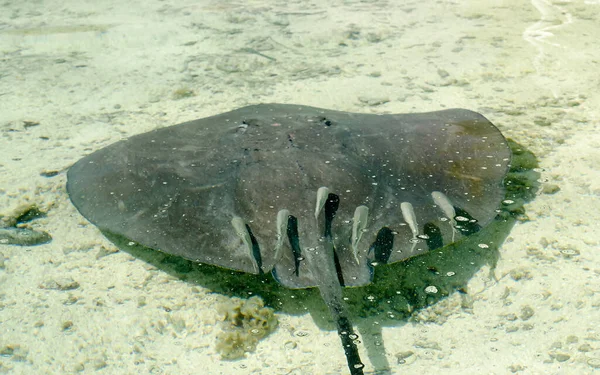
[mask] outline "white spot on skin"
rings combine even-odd
[[[438,288],[434,286],[428,286],[425,288],[425,292],[431,294],[436,294],[438,292]]]

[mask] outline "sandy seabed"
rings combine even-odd
[[[600,1],[351,1],[66,1],[6,1],[0,5],[0,211],[6,218],[25,205],[35,204],[48,214],[29,225],[52,234],[52,242],[37,246],[0,245],[0,374],[335,374],[348,372],[336,331],[320,329],[311,315],[278,313],[279,327],[242,360],[224,362],[214,348],[220,318],[214,306],[224,297],[192,282],[182,280],[118,249],[72,207],[65,189],[66,169],[82,156],[131,135],[257,103],[294,103],[362,113],[404,113],[460,107],[478,111],[539,158],[542,189],[526,207],[527,219],[518,222],[500,250],[500,259],[494,269],[483,267],[468,283],[469,308],[455,294],[419,314],[435,318],[413,319],[382,328],[379,358],[361,351],[367,374],[591,374],[600,372],[600,110]],[[377,319],[365,317],[361,326],[378,325]]]

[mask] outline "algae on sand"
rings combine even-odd
[[[46,212],[42,211],[35,203],[26,203],[18,206],[8,213],[4,213],[0,212],[0,244],[5,245],[33,246],[47,243],[51,241],[52,237],[47,232],[30,228],[29,223],[38,218],[46,216]]]
[[[259,340],[271,333],[276,327],[278,322],[273,309],[265,306],[263,301],[259,296],[254,296],[246,300],[234,297],[218,306],[219,313],[224,317],[221,325],[222,331],[217,337],[216,349],[221,355],[223,359],[238,359],[243,357],[245,352],[251,352],[255,350]]]

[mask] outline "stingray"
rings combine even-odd
[[[70,198],[81,214],[103,231],[119,235],[150,248],[198,262],[254,274],[270,273],[286,288],[318,288],[336,323],[351,374],[363,374],[364,366],[360,358],[355,334],[342,295],[342,287],[364,286],[372,281],[376,265],[398,262],[456,242],[488,225],[495,217],[505,193],[503,182],[512,155],[505,139],[496,127],[480,114],[464,109],[451,109],[427,113],[375,115],[343,112],[298,105],[260,104],[134,136],[103,148],[81,159],[69,169],[67,187]]]

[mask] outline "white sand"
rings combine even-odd
[[[516,224],[505,244],[493,279],[485,268],[473,278],[468,288],[473,307],[466,311],[453,295],[438,307],[449,308],[443,324],[414,322],[383,328],[384,349],[393,374],[590,374],[600,372],[600,44],[600,1],[549,1],[413,1],[113,1],[6,1],[0,7],[0,211],[6,214],[23,203],[34,202],[49,212],[35,224],[53,235],[52,243],[35,247],[0,246],[5,265],[0,274],[0,372],[15,374],[332,374],[348,372],[336,332],[320,330],[309,314],[296,316],[279,313],[280,327],[242,361],[222,361],[214,349],[217,315],[213,306],[218,298],[200,286],[177,279],[123,252],[96,258],[102,248],[112,251],[116,248],[76,211],[65,192],[65,170],[82,156],[129,135],[230,110],[254,102],[298,103],[355,112],[394,113],[462,107],[480,111],[512,138],[533,151],[540,158],[543,182],[561,187],[555,194],[541,194],[526,207],[530,220]],[[39,288],[42,283],[72,278],[80,287],[67,291]],[[194,96],[177,100],[173,96],[177,89],[193,90]],[[508,274],[515,268],[529,276],[516,280]],[[397,354],[413,351],[404,364],[398,364]],[[376,367],[362,351],[368,374]],[[40,177],[43,171],[62,171],[57,177]],[[246,52],[248,47],[274,59]],[[38,126],[24,127],[24,121],[40,122]]]

